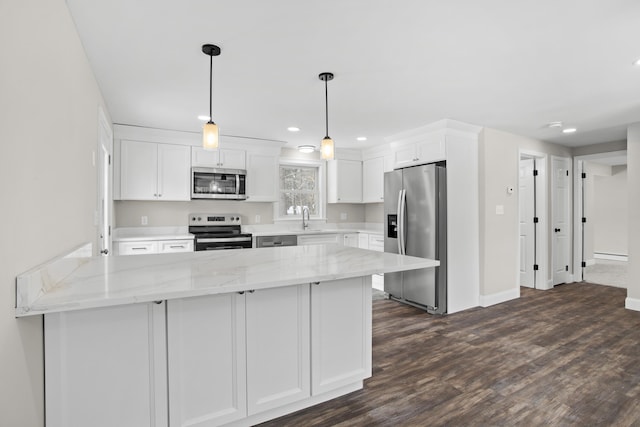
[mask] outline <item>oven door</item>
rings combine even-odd
[[[238,237],[204,237],[200,238],[196,237],[195,242],[195,251],[214,250],[239,249],[248,248],[252,248],[252,240],[251,236],[242,236]]]
[[[196,168],[192,168],[191,181],[191,199],[221,199],[242,200],[246,199],[246,171],[237,169]]]

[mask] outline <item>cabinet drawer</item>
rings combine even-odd
[[[299,246],[303,245],[326,244],[334,244],[341,243],[338,239],[339,236],[336,234],[323,234],[319,235],[306,235],[298,236],[297,242]]]
[[[194,250],[193,245],[193,240],[186,239],[188,240],[180,240],[158,241],[158,252],[161,253],[188,252],[192,252]]]
[[[380,235],[369,235],[369,249],[375,251],[384,252],[384,238]]]
[[[151,241],[145,241],[141,242],[118,242],[118,255],[131,255],[150,254],[157,253],[158,249],[157,242]]]

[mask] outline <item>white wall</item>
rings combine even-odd
[[[636,219],[640,218],[640,199],[637,192],[640,187],[640,123],[636,123],[628,128],[627,144],[628,178],[628,188],[636,191],[629,191],[627,195],[628,203],[628,243],[629,253],[628,270],[626,307],[635,310],[640,311],[640,222]]]
[[[480,226],[480,294],[486,296],[494,295],[518,290],[519,240],[519,210],[517,193],[507,194],[508,185],[518,189],[518,181],[520,150],[526,150],[532,152],[547,154],[547,171],[551,170],[550,156],[571,157],[571,153],[569,148],[492,129],[485,128],[480,139],[479,162]],[[504,206],[504,215],[496,215],[496,205]],[[549,246],[547,263],[550,267],[546,270],[551,273],[551,250]],[[550,227],[551,210],[550,202],[547,208],[548,227]],[[551,194],[551,182],[549,178],[547,194]],[[550,228],[545,231],[550,235]],[[551,245],[551,238],[547,240]]]
[[[622,255],[628,255],[628,203],[627,166],[623,165],[610,167],[611,175],[594,176],[594,199],[595,205],[593,211],[593,249],[595,253]]]
[[[42,320],[40,316],[18,319],[14,318],[15,276],[87,241],[95,242],[94,211],[96,207],[96,169],[92,164],[92,155],[97,146],[98,106],[102,104],[100,93],[69,14],[64,0],[3,0],[0,4],[0,50],[2,57],[0,76],[0,194],[2,201],[0,212],[0,375],[0,426],[44,426]]]
[[[595,184],[597,176],[611,176],[611,166],[589,161],[583,161],[583,172],[586,173],[586,177],[583,181],[584,189],[584,216],[587,217],[587,221],[584,225],[584,258],[588,265],[594,262],[594,236],[596,220],[596,210],[598,203],[596,200]]]

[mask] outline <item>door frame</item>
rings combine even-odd
[[[582,228],[583,206],[583,188],[584,182],[581,177],[581,173],[583,169],[583,165],[585,161],[596,160],[608,157],[627,156],[627,150],[619,150],[617,151],[607,152],[578,156],[573,157],[573,170],[577,172],[574,173],[573,186],[573,243],[573,280],[583,280],[583,272],[582,268],[583,254],[584,249],[583,244]]]
[[[97,189],[96,193],[97,201],[96,213],[97,239],[97,255],[112,255],[112,234],[114,221],[113,202],[113,173],[114,169],[113,136],[113,131],[104,111],[100,105],[98,108],[96,157],[97,181]],[[104,159],[102,155],[102,148],[104,141],[109,155],[108,169],[105,181],[104,166]],[[108,231],[106,237],[102,238],[105,227]],[[101,253],[105,248],[109,252]],[[106,210],[106,224],[104,220]]]
[[[519,171],[520,160],[524,158],[533,158],[538,172],[535,188],[536,210],[538,221],[535,236],[537,270],[534,275],[534,288],[545,290],[553,288],[551,281],[548,277],[549,266],[548,233],[548,198],[548,179],[547,172],[548,154],[529,150],[521,150],[518,153],[517,163]],[[515,267],[516,283],[520,284],[520,266],[517,262]],[[517,245],[517,259],[520,260],[520,255],[519,233],[517,233],[518,244]],[[516,220],[519,228],[520,213],[518,202],[518,213]],[[519,173],[517,187],[519,190],[520,182]]]
[[[561,156],[551,156],[552,168],[553,171],[553,161],[557,159],[566,160],[568,174],[569,178],[567,181],[569,187],[567,191],[567,211],[566,216],[569,223],[569,228],[567,240],[569,242],[568,247],[569,252],[567,262],[567,266],[571,265],[572,263],[574,249],[572,244],[574,232],[572,222],[573,222],[572,213],[572,194],[574,194],[574,187],[571,177],[574,176],[573,171],[573,163],[571,157]],[[551,288],[557,284],[570,283],[574,281],[574,270],[571,269],[565,273],[565,281],[555,282],[554,262],[556,249],[554,233],[550,230],[553,228],[555,220],[555,211],[553,205],[555,200],[556,188],[555,184],[556,180],[554,174],[551,180],[551,221],[549,231],[551,238],[551,263],[550,268],[551,275],[550,282]]]

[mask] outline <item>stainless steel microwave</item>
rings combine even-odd
[[[213,199],[242,200],[246,199],[246,170],[193,167],[191,175],[191,199]]]

